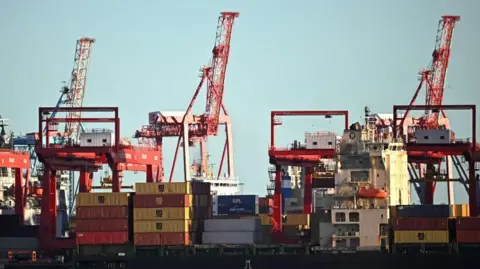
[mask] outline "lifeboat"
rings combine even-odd
[[[381,189],[372,188],[368,188],[362,187],[359,192],[359,196],[362,198],[371,198],[384,199],[388,197],[387,192]]]

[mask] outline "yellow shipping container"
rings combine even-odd
[[[181,207],[177,208],[134,208],[134,221],[141,220],[179,220],[192,219],[194,216],[194,209],[191,207]]]
[[[192,190],[190,182],[175,182],[173,183],[135,183],[135,189],[137,194],[192,194]]]
[[[77,194],[76,203],[77,206],[128,206],[129,202],[129,193],[81,193]]]
[[[394,243],[403,244],[430,244],[435,243],[439,244],[444,243],[449,243],[449,232],[446,230],[442,231],[394,231]]]
[[[134,233],[155,232],[186,232],[195,231],[197,227],[197,223],[191,220],[175,220],[153,221],[147,221],[141,220],[134,222]]]
[[[308,214],[299,214],[295,213],[297,214],[288,214],[286,215],[286,219],[284,219],[283,225],[286,226],[296,226],[305,225],[309,227],[310,223],[310,215]],[[272,225],[271,217],[267,214],[260,214],[261,222],[262,225]]]
[[[456,205],[451,205],[450,208],[450,216],[453,217],[468,217],[469,215],[469,204],[460,204]]]

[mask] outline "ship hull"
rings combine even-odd
[[[169,269],[196,269],[200,268],[217,269],[287,269],[304,268],[308,269],[321,268],[349,269],[353,268],[360,269],[414,269],[439,268],[447,266],[458,267],[463,269],[472,268],[479,268],[476,264],[477,256],[473,255],[423,254],[406,255],[382,253],[375,253],[339,254],[317,255],[262,255],[250,256],[236,255],[232,256],[226,255],[222,256],[214,255],[210,256],[206,255],[198,256],[178,256],[136,259],[124,262],[121,266],[121,262],[97,263],[96,268],[133,268],[152,269],[156,268]],[[88,268],[86,264],[84,265],[80,264],[80,268]]]

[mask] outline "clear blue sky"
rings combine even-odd
[[[80,1],[5,1],[0,2],[0,67],[1,115],[10,119],[14,130],[23,133],[36,130],[37,106],[53,106],[59,95],[61,81],[68,80],[71,71],[75,40],[83,36],[95,37],[85,101],[86,106],[120,106],[123,136],[129,136],[146,121],[148,112],[158,110],[185,110],[198,82],[198,69],[210,59],[217,18],[221,11],[231,10],[241,12],[234,28],[224,102],[233,120],[236,173],[246,185],[243,191],[264,194],[267,181],[269,122],[269,111],[281,109],[348,109],[354,120],[360,120],[365,105],[369,105],[372,111],[391,113],[393,104],[405,104],[409,102],[417,85],[417,71],[429,63],[434,45],[437,23],[442,14],[462,15],[455,34],[444,103],[480,103],[477,78],[480,74],[478,45],[480,41],[480,2],[475,0],[453,1],[440,0],[420,1],[409,0],[401,1],[364,0],[360,1],[266,1]],[[298,119],[285,121],[278,140],[283,144],[296,139],[303,139],[303,131],[317,129],[341,132],[341,120],[334,119],[330,122]],[[468,113],[450,113],[454,129],[460,137],[469,135]],[[165,166],[170,170],[175,141],[171,139],[165,143]],[[220,159],[220,138],[212,138],[210,150],[213,159]],[[125,181],[142,180],[143,175],[128,174]],[[458,187],[459,202],[466,201],[465,193]],[[204,95],[194,111],[203,112]],[[176,179],[181,179],[181,168],[177,167]],[[447,197],[443,190],[437,197]]]

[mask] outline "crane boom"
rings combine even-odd
[[[208,136],[217,134],[218,130],[219,117],[223,99],[224,84],[230,49],[230,43],[234,20],[239,16],[239,12],[222,12],[219,18],[218,23],[214,47],[212,51],[213,55],[212,57],[211,68],[207,74],[208,89],[207,93],[206,110],[205,110],[207,133]]]
[[[65,104],[69,107],[82,107],[85,93],[86,85],[87,72],[90,60],[91,50],[91,45],[95,42],[94,38],[85,37],[77,40],[77,42],[74,59],[74,65],[71,76],[70,86],[66,95]],[[80,122],[68,121],[65,126],[65,136],[77,141],[80,128]],[[81,112],[70,112],[66,115],[68,119],[77,119],[81,117]]]
[[[427,87],[426,100],[425,104],[431,106],[442,105],[447,71],[449,62],[454,28],[456,22],[460,20],[460,16],[453,16],[448,15],[443,16],[439,23],[434,51],[432,54],[432,62],[431,69],[427,70],[428,74],[427,79]],[[438,117],[439,111],[435,111],[425,110],[425,118],[428,129],[438,129]]]

